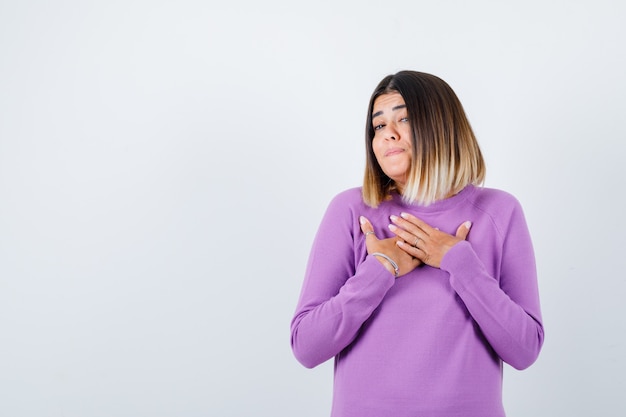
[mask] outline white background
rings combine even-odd
[[[328,416],[331,397],[332,362],[309,371],[296,362],[289,347],[289,329],[313,236],[330,198],[343,189],[360,185],[364,166],[364,125],[368,98],[380,78],[401,69],[413,69],[437,74],[449,83],[463,102],[488,162],[487,186],[505,189],[517,196],[525,209],[537,255],[546,340],[540,359],[526,372],[505,368],[505,406],[510,417],[624,416],[626,350],[624,186],[626,83],[624,3],[616,0],[436,1],[284,1],[62,1],[0,0],[0,417],[160,416]]]

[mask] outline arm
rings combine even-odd
[[[516,200],[511,202],[509,213],[499,216],[501,225],[493,219],[491,233],[496,233],[500,253],[498,266],[490,273],[476,253],[471,243],[462,240],[464,228],[466,236],[471,224],[467,222],[460,226],[455,237],[440,231],[413,216],[403,212],[401,218],[393,216],[390,229],[405,241],[397,242],[400,247],[430,266],[440,268],[449,273],[451,285],[460,298],[492,347],[501,359],[518,369],[523,369],[531,365],[538,357],[544,337],[540,311],[535,260],[530,237],[521,207]],[[483,236],[477,231],[472,240],[478,244],[492,240],[493,236]],[[412,246],[404,242],[416,242]]]
[[[358,225],[358,216],[340,199],[335,198],[329,206],[316,235],[308,262],[301,294],[291,326],[291,344],[295,356],[305,366],[311,368],[335,356],[355,339],[361,326],[378,306],[395,281],[393,275],[374,256],[367,256],[363,262],[355,266],[360,255],[355,253]]]
[[[452,247],[442,259],[441,269],[450,273],[450,283],[462,300],[495,352],[506,362],[517,369],[524,369],[531,365],[538,357],[544,338],[540,309],[535,261],[531,240],[520,205],[515,205],[508,224],[502,230],[503,239],[499,281],[490,275],[469,242],[460,242]]]

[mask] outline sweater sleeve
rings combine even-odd
[[[530,236],[521,207],[516,203],[507,225],[500,232],[502,236],[502,254],[498,277],[491,276],[473,249],[470,242],[464,241],[454,246],[443,258],[441,268],[450,274],[450,283],[464,303],[473,318],[492,347],[501,359],[517,369],[526,369],[537,359],[543,343],[544,335],[540,309],[535,259]]]
[[[355,339],[361,326],[378,306],[394,282],[394,278],[384,266],[372,256],[368,256],[356,266],[358,256],[355,253],[355,225],[358,225],[358,214],[354,213],[341,199],[335,198],[331,203],[324,216],[313,243],[297,308],[291,323],[291,344],[295,357],[305,366],[309,368],[315,367],[338,354]]]

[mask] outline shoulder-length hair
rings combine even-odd
[[[412,133],[412,160],[407,179],[402,195],[405,202],[427,205],[457,193],[470,184],[479,185],[484,182],[486,170],[485,163],[477,141],[460,101],[452,89],[445,81],[431,74],[413,71],[402,71],[386,77],[379,83],[372,95],[369,103],[366,126],[366,164],[363,188],[363,197],[366,204],[375,208],[396,189],[396,184],[382,170],[375,156],[372,145],[375,132],[372,121],[372,114],[375,101],[381,95],[397,92],[402,96],[405,102]]]

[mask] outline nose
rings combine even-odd
[[[395,141],[399,140],[399,134],[395,127],[391,125],[388,125],[385,134],[386,132],[386,136],[385,139],[387,140],[391,140]]]

